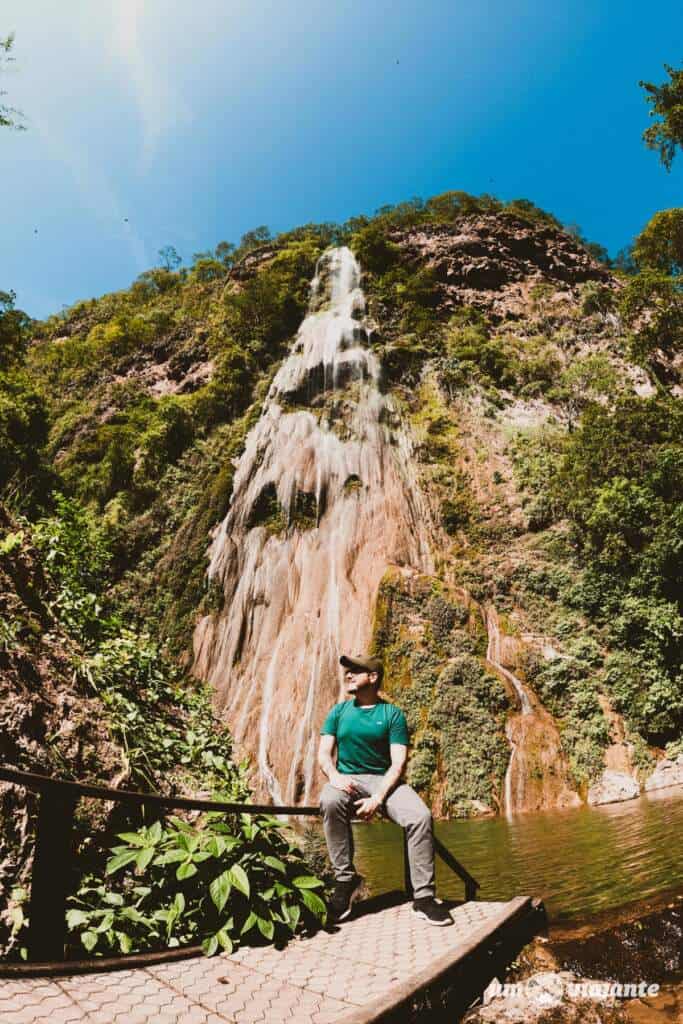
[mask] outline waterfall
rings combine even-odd
[[[517,812],[549,808],[577,806],[581,801],[572,786],[558,731],[553,719],[521,681],[504,663],[508,657],[514,657],[519,642],[514,637],[502,636],[496,609],[490,606],[481,610],[488,635],[486,659],[490,665],[512,688],[519,702],[519,712],[508,717],[505,731],[511,750],[503,786],[503,801],[505,814],[509,818]]]
[[[397,564],[433,573],[428,532],[429,516],[412,469],[410,440],[391,397],[380,391],[380,365],[372,349],[358,264],[348,247],[330,249],[318,260],[308,311],[289,354],[273,379],[260,419],[251,430],[236,469],[229,512],[215,531],[209,553],[208,577],[222,588],[225,598],[222,611],[199,620],[194,635],[194,672],[213,686],[218,711],[228,723],[238,750],[251,755],[258,773],[259,788],[278,802],[309,801],[317,796],[316,756],[319,726],[330,706],[344,695],[338,661],[341,652],[363,652],[371,639],[373,610],[379,583],[388,565]]]

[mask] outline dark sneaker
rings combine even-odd
[[[418,916],[428,921],[431,925],[440,926],[447,926],[453,923],[452,917],[449,912],[443,904],[432,897],[426,897],[414,900],[413,905],[413,912]]]
[[[350,880],[337,883],[332,897],[329,903],[330,917],[333,922],[339,922],[344,920],[350,916],[353,904],[359,897],[363,883],[363,879],[360,875],[356,875]]]

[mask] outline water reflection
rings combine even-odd
[[[646,795],[634,801],[591,808],[587,807],[515,817],[437,823],[436,831],[440,839],[481,883],[480,899],[505,900],[522,893],[543,897],[551,921],[592,913],[648,896],[683,883],[683,857],[680,844],[683,827],[683,791],[679,788]],[[402,887],[403,874],[402,853],[399,828],[387,822],[354,826],[357,867],[365,876],[373,893]],[[438,894],[448,897],[462,898],[462,883],[441,862],[437,861]]]

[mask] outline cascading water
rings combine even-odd
[[[503,803],[505,812],[508,817],[519,811],[541,810],[545,808],[576,806],[582,802],[571,786],[566,762],[557,728],[552,718],[536,699],[532,700],[526,687],[504,663],[509,658],[514,661],[517,645],[516,638],[501,635],[498,615],[493,607],[488,607],[483,612],[488,638],[486,658],[490,665],[510,684],[519,702],[519,712],[508,717],[505,732],[512,748],[504,782]],[[505,650],[506,642],[510,650]]]
[[[237,748],[256,757],[260,785],[276,802],[307,801],[316,795],[315,759],[319,726],[328,708],[342,696],[339,653],[365,650],[371,637],[373,609],[379,582],[389,564],[405,565],[425,573],[433,571],[428,532],[429,517],[411,468],[411,446],[391,398],[380,393],[380,365],[370,346],[358,264],[348,247],[329,250],[318,261],[309,310],[289,355],[273,379],[261,417],[248,436],[236,470],[230,509],[213,537],[208,575],[226,595],[222,612],[201,618],[195,630],[195,673],[213,685],[218,709],[230,726]]]

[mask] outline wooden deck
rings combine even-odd
[[[434,927],[414,915],[408,902],[395,903],[380,910],[361,905],[354,917],[336,929],[291,942],[283,951],[270,947],[244,948],[212,958],[200,957],[130,969],[49,977],[0,979],[0,1022],[7,1024],[179,1024],[365,1024],[385,1018],[426,987],[432,985],[494,935],[531,911],[531,897],[519,897],[507,902],[470,901],[452,906],[453,927]]]

